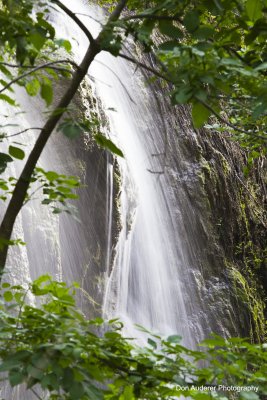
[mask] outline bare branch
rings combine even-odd
[[[150,169],[147,168],[147,171],[152,174],[158,175],[162,175],[166,172],[164,170],[160,171],[154,171]]]
[[[103,23],[99,20],[95,18],[88,14],[82,13],[75,13],[75,15],[79,15],[87,17],[91,19],[96,22],[102,26],[103,26]]]
[[[35,66],[30,65],[32,66],[28,65],[23,65],[15,64],[4,62],[0,62],[0,66],[1,65],[12,68],[26,68],[24,69],[28,68],[30,69],[34,67]]]
[[[119,53],[118,57],[125,59],[130,62],[131,62],[140,67],[150,72],[154,75],[166,81],[171,82],[168,78],[164,76],[159,72],[153,68],[133,58],[121,53]]]
[[[30,202],[30,201],[34,200],[33,197],[36,193],[44,187],[44,185],[41,185],[30,194],[29,195],[27,199],[25,201],[23,205],[24,206]]]
[[[131,15],[124,18],[122,19],[125,21],[142,19],[159,20],[160,20],[176,21],[182,23],[184,22],[177,16],[158,15],[154,14],[140,14],[136,15]]]
[[[36,396],[38,400],[43,400],[33,388],[30,389],[32,393]]]
[[[75,13],[74,13],[61,2],[62,1],[57,0],[53,0],[54,3],[58,5],[58,7],[62,9],[80,28],[85,34],[87,37],[90,43],[91,44],[95,43],[95,39],[93,37],[91,33],[87,28],[77,16]]]
[[[16,133],[6,136],[6,138],[8,138],[12,137],[17,136],[26,132],[30,130],[40,130],[41,132],[42,128],[36,127],[31,127],[33,128],[28,128]]]
[[[126,92],[128,96],[132,103],[136,104],[132,97],[131,96],[126,86],[120,78],[117,73],[112,70],[113,69],[109,67],[109,66],[102,62],[98,60],[95,60],[95,62],[100,64],[107,68],[108,70],[112,72],[112,73],[118,80]]]
[[[30,69],[31,69],[37,66],[35,65],[25,65],[15,64],[4,62],[0,62],[0,65],[6,66],[12,68]],[[73,61],[69,59],[66,60],[61,60],[54,62],[57,63],[68,63],[72,65],[76,68],[79,66]],[[57,67],[48,67],[51,69],[55,69],[59,67]],[[44,65],[46,64],[41,64]]]

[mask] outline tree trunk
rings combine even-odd
[[[39,158],[48,140],[61,117],[63,113],[54,112],[47,121],[40,134],[30,154],[16,185],[11,199],[0,227],[0,237],[7,241],[10,241],[14,224],[18,214],[22,207],[25,200],[30,183],[31,178]],[[63,109],[67,108],[73,98],[86,74],[91,63],[100,50],[96,41],[94,45],[90,45],[82,62],[75,72],[73,76],[69,87],[55,109]],[[8,249],[8,243],[0,253],[0,270],[1,272],[4,268],[6,261]]]
[[[43,128],[28,158],[24,168],[18,180],[0,227],[0,238],[5,240],[7,243],[0,252],[0,273],[3,272],[6,262],[9,244],[11,237],[15,221],[24,203],[33,173],[40,156],[49,138],[64,112],[61,113],[57,112],[52,113]],[[66,109],[72,100],[82,81],[86,75],[91,64],[95,57],[101,50],[100,43],[102,34],[108,24],[118,19],[128,0],[121,0],[118,3],[103,29],[95,40],[92,38],[91,33],[89,39],[90,45],[80,65],[74,73],[69,87],[61,99],[56,108],[56,110]]]

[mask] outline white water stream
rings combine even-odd
[[[121,192],[121,217],[122,227],[110,276],[107,276],[104,303],[104,314],[108,317],[118,317],[124,321],[128,333],[134,336],[139,335],[133,325],[137,323],[164,334],[179,332],[185,339],[186,344],[192,346],[195,340],[190,330],[184,301],[183,284],[183,270],[187,265],[186,255],[182,248],[170,211],[171,206],[168,202],[168,180],[156,172],[164,168],[153,155],[164,152],[164,133],[153,118],[154,112],[150,104],[152,94],[146,89],[139,73],[134,74],[133,68],[124,61],[105,53],[98,56],[89,71],[95,79],[96,91],[109,118],[111,137],[123,151],[125,158],[119,160],[122,179]],[[81,14],[82,20],[95,36],[99,26],[95,21],[82,15],[88,14],[99,20],[103,20],[103,14],[95,8],[90,8],[78,1],[74,5],[70,0],[64,3],[75,12]],[[74,50],[80,60],[83,56],[87,41],[81,32],[75,30],[68,33],[73,35],[79,44]],[[74,29],[73,25],[64,20],[64,29],[70,26]],[[110,259],[110,248],[108,248],[108,262]],[[108,240],[108,246],[112,245]]]

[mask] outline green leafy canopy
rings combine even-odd
[[[204,126],[212,115],[219,127],[231,132],[234,138],[240,142],[242,146],[262,154],[266,153],[266,144],[267,76],[266,72],[267,62],[267,5],[265,0],[210,0],[198,1],[178,0],[152,1],[146,3],[136,0],[129,0],[126,5],[131,12],[117,23],[118,30],[113,32],[109,39],[112,44],[122,28],[127,35],[131,35],[144,51],[153,53],[155,69],[166,81],[172,84],[172,91],[171,95],[173,104],[191,104],[193,124],[196,129]],[[100,5],[106,5],[106,1],[100,1]],[[108,48],[106,41],[104,46]],[[121,51],[122,45],[117,51]]]
[[[76,283],[69,287],[65,283],[54,281],[49,275],[43,275],[27,287],[13,286],[6,282],[2,283],[0,310],[0,370],[13,387],[26,383],[29,392],[32,388],[36,392],[40,388],[49,392],[49,399],[68,400],[107,399],[111,400],[140,399],[174,399],[181,396],[202,400],[213,398],[224,400],[235,394],[235,398],[260,400],[260,396],[267,393],[267,356],[266,345],[248,343],[245,339],[235,338],[226,340],[218,336],[214,336],[202,343],[205,349],[194,351],[188,349],[181,344],[181,337],[177,335],[162,337],[155,335],[139,326],[148,336],[147,345],[141,348],[132,340],[123,335],[123,326],[118,320],[104,321],[100,318],[89,320],[76,308],[74,296],[79,287]],[[219,384],[240,387],[239,391],[219,391]],[[28,304],[26,299],[29,294],[38,301]],[[201,390],[202,385],[214,388],[214,391]],[[257,389],[245,389],[252,386]]]

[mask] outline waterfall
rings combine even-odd
[[[123,151],[125,158],[119,161],[122,182],[121,187],[120,210],[122,227],[115,253],[113,265],[107,265],[106,270],[111,272],[107,279],[104,300],[104,313],[106,317],[118,317],[124,321],[127,331],[135,336],[139,334],[134,327],[135,322],[164,334],[179,332],[191,347],[194,342],[185,305],[185,294],[183,288],[183,277],[188,262],[176,228],[168,193],[169,189],[168,177],[162,172],[164,161],[160,155],[165,151],[165,133],[154,118],[154,111],[150,105],[151,95],[139,73],[134,74],[133,69],[125,62],[105,53],[99,55],[91,67],[89,73],[94,79],[95,90],[109,119],[111,137]],[[76,12],[93,33],[97,34],[100,25],[94,22],[103,20],[103,13],[97,8],[78,1],[74,5],[69,1],[65,1],[66,5]],[[77,61],[82,59],[87,42],[82,32],[72,24],[62,20],[60,31],[61,36],[75,37],[76,41],[72,46]],[[107,262],[111,261],[110,254],[111,242],[110,238],[112,214],[111,201],[109,202]],[[94,20],[87,18],[85,14],[93,16]],[[112,189],[111,185],[108,190],[110,196]]]
[[[164,152],[164,142],[161,138],[164,134],[153,119],[149,104],[149,93],[142,86],[142,82],[138,82],[138,75],[134,77],[132,69],[124,63],[105,55],[101,61],[112,69],[106,72],[105,76],[111,84],[111,88],[101,84],[97,85],[98,93],[103,100],[106,108],[114,107],[117,112],[110,112],[109,117],[114,138],[125,154],[125,160],[120,160],[120,166],[122,179],[121,192],[121,210],[122,229],[116,250],[116,254],[111,274],[107,283],[104,305],[105,316],[112,317],[117,316],[124,320],[128,331],[133,335],[137,334],[132,324],[138,323],[164,334],[178,332],[187,339],[187,344],[192,344],[193,340],[191,336],[184,300],[185,296],[182,289],[184,260],[185,256],[179,238],[175,233],[168,198],[168,182],[161,172],[163,167],[159,158],[152,155]],[[131,94],[132,100],[116,78],[114,71],[120,77]],[[103,73],[97,64],[93,70],[94,77],[98,73],[99,78]]]

